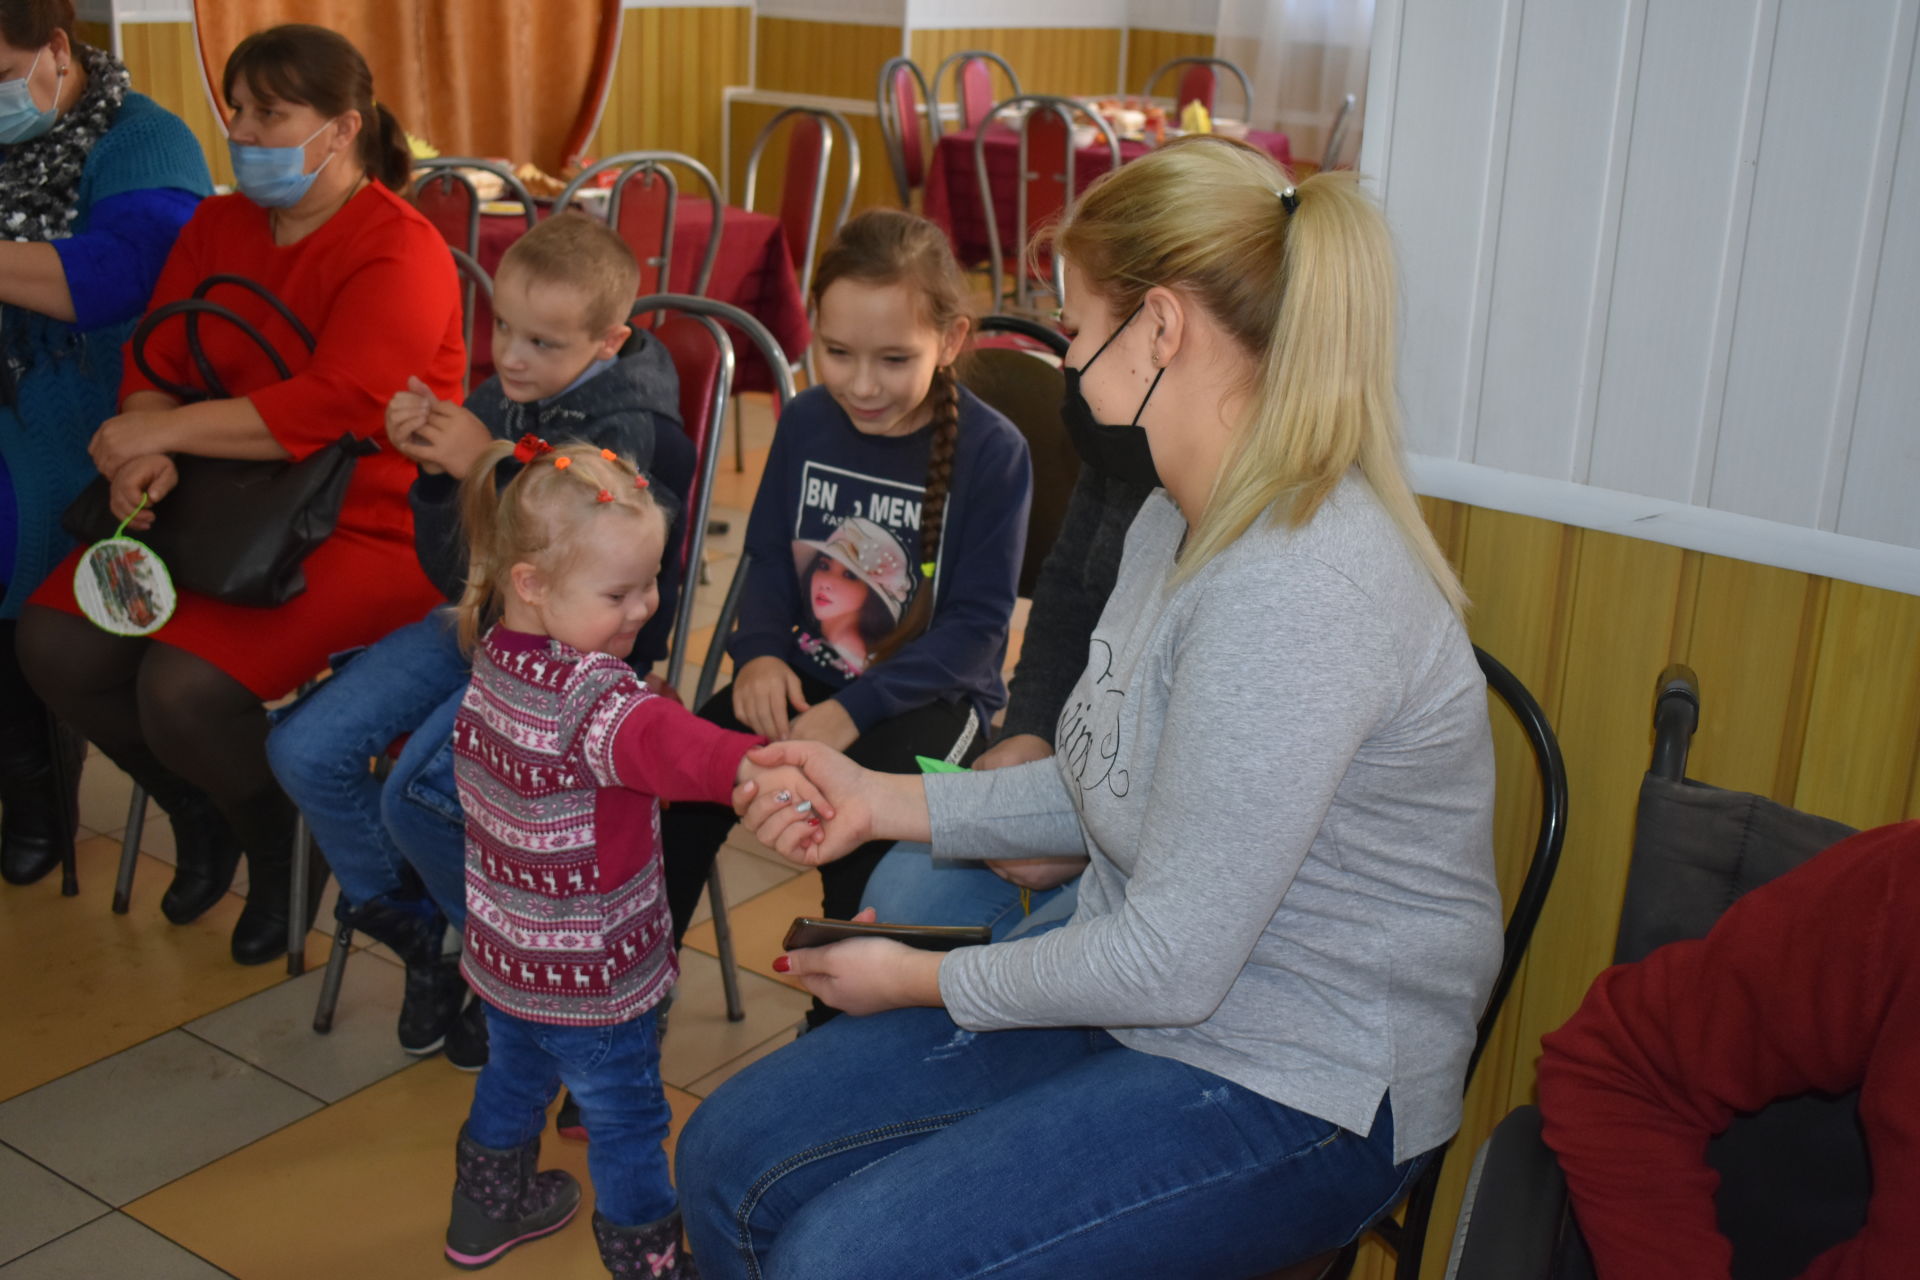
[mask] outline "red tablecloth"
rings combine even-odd
[[[987,229],[981,211],[978,181],[973,161],[974,130],[963,130],[943,136],[937,143],[924,192],[923,213],[947,230],[963,263],[985,262],[989,252]],[[1013,128],[996,123],[988,135],[983,149],[993,192],[1003,255],[1017,260],[1026,240],[1016,227],[1015,178],[1018,156],[1018,134]],[[1080,191],[1111,167],[1104,143],[1078,149],[1075,161],[1075,185]],[[1284,133],[1250,130],[1246,141],[1267,151],[1283,166],[1291,166],[1290,144]],[[1150,144],[1123,140],[1120,144],[1122,164],[1152,151]]]
[[[738,306],[762,322],[792,361],[801,358],[811,337],[806,308],[777,218],[729,206],[723,208],[721,241],[705,296]],[[672,292],[691,292],[712,225],[711,205],[704,198],[682,197],[677,208],[669,280]],[[506,249],[526,229],[523,216],[489,216],[482,217],[478,261],[492,275]],[[733,334],[737,361],[734,391],[771,391],[774,383],[765,363],[741,335]],[[488,338],[492,329],[492,313],[483,298],[475,315],[473,364],[475,384],[493,372]]]

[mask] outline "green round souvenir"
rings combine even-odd
[[[131,515],[116,530],[114,535],[90,545],[76,567],[73,584],[75,598],[85,617],[104,630],[122,636],[145,636],[159,629],[171,618],[177,603],[177,592],[164,562],[146,545],[123,534]],[[139,507],[147,505],[144,496]]]

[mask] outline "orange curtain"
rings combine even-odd
[[[585,144],[604,102],[620,28],[620,0],[195,0],[196,26],[202,60],[216,95],[227,55],[247,34],[282,22],[306,22],[335,29],[353,41],[370,63],[377,96],[411,133],[434,143],[443,153],[502,157],[517,163],[529,160],[556,175]]]

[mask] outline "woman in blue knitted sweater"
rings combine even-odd
[[[75,41],[73,0],[0,0],[0,875],[15,885],[37,881],[57,864],[61,798],[51,786],[53,744],[46,711],[22,678],[13,647],[20,606],[71,544],[59,527],[59,514],[95,473],[86,448],[97,427],[113,413],[121,374],[121,349],[147,302],[174,239],[212,183],[203,154],[184,122],[128,87],[128,71],[114,56]],[[69,814],[73,811],[84,741],[63,732]]]

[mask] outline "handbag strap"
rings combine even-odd
[[[257,282],[232,274],[216,274],[201,281],[190,297],[166,304],[148,313],[137,328],[130,344],[135,365],[154,386],[188,403],[207,397],[227,399],[231,394],[205,354],[197,325],[202,314],[210,314],[235,326],[265,354],[282,380],[292,377],[289,366],[262,332],[238,313],[205,297],[215,287],[223,285],[244,288],[268,304],[287,322],[310,354],[317,346],[310,331],[283,301]],[[147,359],[145,345],[159,325],[177,315],[185,316],[187,348],[204,383],[204,388],[188,387],[159,375]]]

